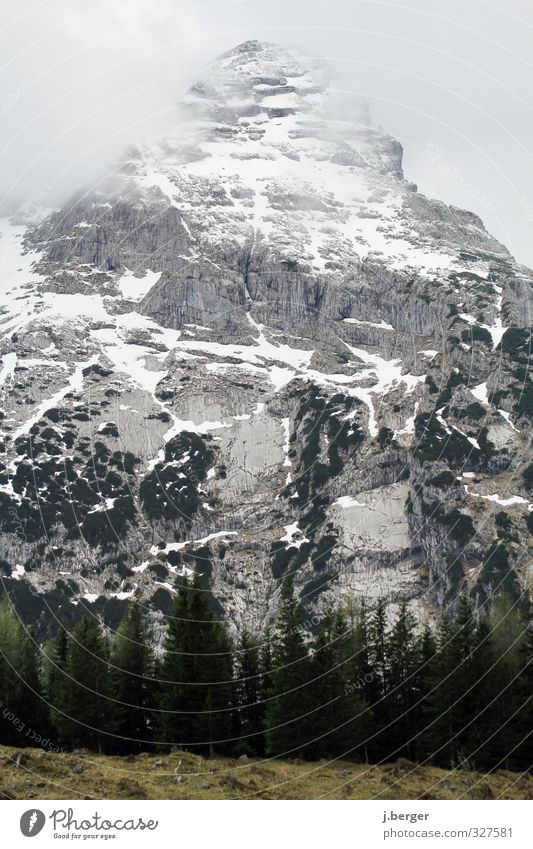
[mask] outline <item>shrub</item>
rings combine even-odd
[[[444,489],[457,483],[454,475],[449,471],[444,471],[427,481],[429,485],[442,489]]]
[[[503,335],[500,345],[501,351],[508,354],[512,359],[519,360],[525,355],[529,355],[530,351],[531,337],[531,331],[525,328],[512,327],[507,329]]]

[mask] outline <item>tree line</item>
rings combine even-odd
[[[260,637],[244,630],[236,644],[210,608],[208,595],[197,577],[183,580],[169,615],[161,653],[154,652],[149,616],[139,601],[132,601],[111,641],[96,617],[83,616],[70,634],[63,628],[42,647],[20,623],[5,596],[0,604],[0,741],[11,746],[46,745],[120,754],[175,747],[210,754],[364,760],[375,763],[403,758],[454,768],[529,770],[533,762],[533,629],[505,595],[498,597],[488,615],[477,613],[464,595],[453,618],[443,619],[436,630],[419,628],[408,603],[400,604],[395,620],[389,623],[383,600],[370,610],[364,601],[352,602],[322,618],[313,636],[303,625],[303,616],[290,579],[283,582],[279,614]]]

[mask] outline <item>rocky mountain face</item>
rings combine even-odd
[[[14,219],[2,221],[0,245],[1,369],[0,562],[4,585],[24,616],[49,627],[56,617],[73,621],[87,606],[113,624],[134,592],[160,612],[168,612],[179,576],[199,571],[215,605],[235,626],[261,627],[275,609],[281,578],[291,573],[311,620],[349,595],[416,600],[422,619],[451,604],[466,590],[481,604],[502,588],[513,596],[531,589],[532,468],[529,448],[533,393],[529,372],[531,272],[517,264],[476,215],[426,198],[403,176],[401,144],[371,124],[366,104],[334,89],[326,65],[296,50],[250,41],[218,58],[178,108],[175,133],[127,151],[111,175],[35,225]]]

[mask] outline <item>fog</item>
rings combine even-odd
[[[366,96],[374,121],[399,138],[405,148],[404,172],[427,194],[475,211],[520,261],[533,266],[533,216],[532,119],[533,63],[530,59],[533,19],[531,0],[466,0],[388,0],[285,0],[229,0],[207,3],[179,0],[45,0],[3,0],[0,27],[0,203],[5,211],[24,198],[46,207],[58,204],[76,189],[101,175],[126,145],[156,134],[175,121],[175,104],[184,90],[202,75],[207,61],[238,43],[253,38],[303,46],[327,59],[333,67],[335,86]]]

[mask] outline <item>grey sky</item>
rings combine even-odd
[[[59,0],[3,0],[0,33],[0,196],[5,203],[22,194],[52,205],[107,167],[126,144],[156,133],[172,120],[173,106],[182,91],[202,74],[202,66],[213,56],[249,38],[299,44],[331,61],[337,85],[367,96],[375,124],[380,124],[402,141],[405,151],[405,172],[425,193],[476,211],[519,260],[533,267],[533,57],[530,49],[533,33],[533,7],[529,0],[418,0],[227,0],[207,3],[184,0]]]

